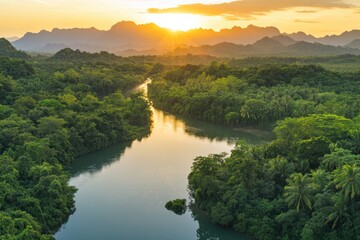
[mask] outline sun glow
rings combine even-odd
[[[159,26],[165,28],[167,28],[174,31],[186,31],[191,29],[198,28],[200,27],[202,22],[199,16],[197,16],[190,14],[154,14],[149,17],[149,21],[153,22]]]

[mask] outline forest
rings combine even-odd
[[[129,60],[118,58],[106,53],[90,54],[66,49],[49,58],[45,57],[10,58],[6,56],[0,57],[0,204],[0,239],[53,239],[53,234],[75,210],[74,200],[75,188],[68,185],[69,175],[66,170],[67,166],[79,156],[99,150],[118,142],[139,139],[149,134],[151,114],[148,101],[140,94],[129,95],[126,91],[144,81],[145,74],[148,70],[148,66],[141,64],[135,64]]]
[[[251,58],[220,63],[216,61],[209,65],[194,65],[176,66],[157,73],[149,87],[149,94],[155,105],[172,113],[183,115],[233,127],[256,127],[272,129],[276,137],[270,142],[262,145],[251,145],[239,141],[229,156],[225,153],[221,153],[197,157],[194,161],[188,180],[189,188],[193,203],[189,206],[206,212],[215,223],[232,228],[242,233],[263,240],[276,239],[301,239],[305,240],[326,239],[359,239],[360,233],[360,136],[359,93],[360,73],[357,68],[350,64],[352,56],[337,56],[339,57],[298,59],[284,58]],[[342,64],[348,67],[346,71],[336,70],[335,65],[339,70]]]
[[[79,156],[102,149],[118,142],[129,141],[146,137],[151,132],[151,119],[150,102],[140,93],[130,95],[129,90],[142,83],[149,77],[153,80],[149,87],[149,97],[155,107],[179,115],[199,119],[234,128],[250,127],[272,129],[276,137],[265,145],[249,145],[240,141],[229,155],[221,153],[195,158],[188,181],[192,201],[190,207],[206,212],[215,223],[226,226],[258,239],[357,239],[360,234],[360,115],[360,73],[356,65],[360,61],[360,57],[351,55],[305,58],[263,58],[223,59],[189,55],[180,57],[162,56],[142,56],[123,58],[104,52],[92,54],[76,50],[64,49],[52,56],[31,56],[7,46],[0,59],[0,239],[54,239],[53,235],[75,210],[74,196],[76,189],[69,185],[68,165]],[[186,209],[186,199],[178,199],[168,203],[167,208],[182,214]]]
[[[315,64],[295,63],[275,63],[264,59],[256,64],[253,58],[241,61],[224,63],[214,62],[209,65],[188,65],[169,67],[153,76],[153,81],[149,88],[149,95],[154,105],[169,112],[233,127],[240,126],[256,126],[272,128],[276,121],[289,117],[302,117],[311,114],[324,114],[328,113],[351,118],[355,117],[359,113],[360,101],[360,72],[355,70],[346,72],[336,72]]]
[[[304,240],[327,239],[358,239],[360,228],[360,156],[360,117],[352,119],[332,114],[313,114],[305,117],[295,118],[287,118],[279,122],[274,130],[276,138],[267,145],[252,146],[242,142],[238,143],[229,156],[225,154],[216,154],[205,157],[197,157],[193,163],[192,170],[188,178],[190,191],[197,207],[208,213],[214,222],[224,226],[230,226],[238,231],[262,240],[277,239],[300,239]]]

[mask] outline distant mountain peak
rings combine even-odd
[[[259,27],[252,24],[251,24],[247,26],[247,29],[255,29],[259,28]]]
[[[123,29],[136,28],[138,26],[135,22],[131,21],[122,21],[120,22],[119,22],[113,25],[110,29],[110,31],[123,30]]]
[[[356,49],[360,49],[360,39],[356,39],[354,40],[350,43],[345,46],[347,47]]]
[[[272,38],[268,37],[265,37],[257,41],[253,44],[254,47],[263,48],[277,48],[285,46],[283,45],[278,41]]]
[[[43,30],[40,31],[39,34],[49,33],[49,31],[43,29]],[[55,27],[55,29],[56,29],[56,28]],[[53,29],[53,31],[54,31],[54,30]]]
[[[8,40],[4,38],[0,38],[0,52],[5,52],[16,51],[16,50]]]
[[[296,41],[290,37],[282,34],[278,35],[271,38],[281,43],[282,45],[287,46],[294,44]]]
[[[301,31],[293,33],[289,34],[284,33],[286,34],[283,35],[288,36],[290,37],[296,41],[303,41],[310,42],[312,43],[318,41],[316,40],[318,39],[313,36],[309,34],[307,34]]]

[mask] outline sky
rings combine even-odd
[[[245,27],[251,24],[258,26],[276,26],[280,31],[289,33],[301,31],[317,36],[322,36],[330,34],[338,34],[347,30],[360,29],[360,0],[223,0],[108,0],[0,0],[0,36],[10,37],[15,36],[21,37],[27,32],[38,32],[43,29],[48,30],[55,28],[71,28],[75,27],[84,28],[93,27],[104,30],[110,29],[112,25],[123,20],[130,20],[140,24],[153,22],[162,27],[172,28],[174,30],[187,30],[193,28],[211,28],[215,30],[236,26]]]

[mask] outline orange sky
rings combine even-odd
[[[276,26],[283,32],[303,31],[318,36],[329,34],[337,34],[347,30],[360,29],[360,0],[242,0],[238,1],[224,0],[168,0],[164,1],[154,0],[103,0],[99,1],[91,0],[0,0],[0,36],[21,36],[26,32],[37,32],[43,29],[50,30],[55,27],[60,28],[85,27],[95,27],[99,29],[108,29],[114,24],[122,20],[130,20],[140,23],[154,22],[160,26],[181,29],[196,28],[200,27],[218,30],[222,28],[230,28],[235,25],[245,27],[250,24],[261,26]]]

